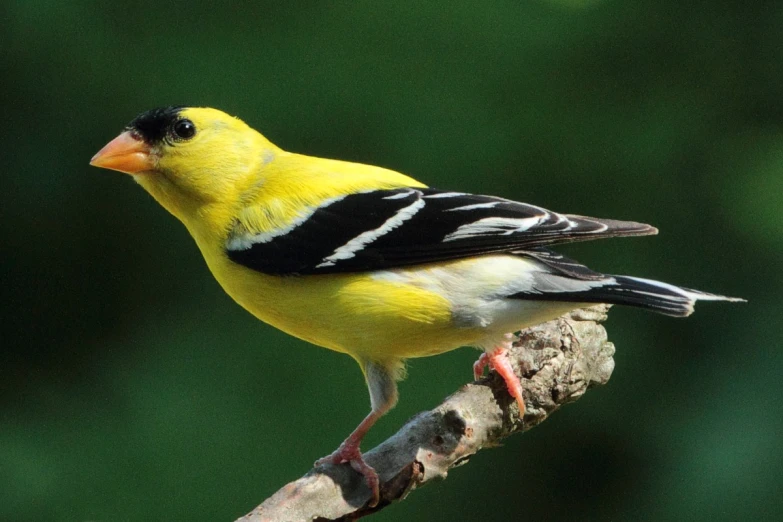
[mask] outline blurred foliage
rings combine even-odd
[[[0,4],[0,66],[5,118],[0,126],[2,266],[0,385],[0,519],[11,521],[66,520],[234,520],[334,448],[367,411],[368,400],[359,370],[350,359],[288,337],[254,320],[220,291],[183,228],[126,177],[87,166],[90,157],[141,110],[168,104],[211,105],[240,116],[285,149],[393,167],[438,187],[501,195],[563,211],[655,223],[660,237],[576,245],[565,250],[600,270],[645,276],[750,299],[748,305],[704,304],[686,321],[615,308],[607,328],[618,349],[614,379],[535,430],[452,471],[449,481],[425,488],[373,520],[780,520],[783,471],[780,322],[783,256],[783,7],[780,2],[539,0],[479,2],[345,1],[323,2],[126,2],[6,0]],[[470,378],[475,352],[465,349],[411,363],[399,406],[368,436],[367,447],[382,440],[414,413],[431,406]]]

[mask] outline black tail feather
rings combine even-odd
[[[730,301],[745,301],[742,299],[727,297],[680,287],[657,281],[626,276],[608,276],[602,281],[583,281],[584,289],[576,291],[531,293],[517,294],[513,296],[518,298],[579,303],[602,303],[623,305],[636,307],[675,317],[686,317],[694,311],[694,303],[699,300]]]

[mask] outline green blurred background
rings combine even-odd
[[[3,123],[0,127],[2,274],[0,377],[0,521],[234,520],[331,451],[367,412],[368,399],[359,369],[349,358],[302,343],[256,321],[221,292],[184,229],[126,176],[88,167],[89,158],[139,112],[162,104],[208,105],[236,114],[288,150],[394,167],[436,187],[500,195],[568,212],[650,222],[662,229],[658,237],[582,244],[564,250],[599,270],[644,276],[750,299],[747,305],[705,303],[688,321],[615,308],[607,327],[618,349],[612,381],[524,436],[518,436],[376,516],[374,520],[779,520],[783,509],[783,428],[780,294],[783,263],[783,3],[766,2],[599,1],[595,0],[303,2],[107,2],[27,0],[0,3],[0,62]],[[469,379],[476,352],[467,349],[411,362],[398,407],[369,434],[366,448],[382,441],[414,413],[432,406]]]

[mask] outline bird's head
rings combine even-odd
[[[91,160],[91,165],[130,174],[168,210],[183,221],[205,204],[218,200],[230,200],[247,188],[248,184],[258,182],[258,167],[269,162],[280,150],[242,121],[218,110],[209,108],[167,107],[150,110],[140,114],[127,125],[122,133],[100,150]]]

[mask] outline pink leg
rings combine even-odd
[[[364,461],[360,449],[360,445],[363,438],[373,425],[384,413],[374,411],[369,414],[333,453],[316,461],[315,467],[328,463],[335,464],[349,463],[353,469],[364,476],[368,486],[372,492],[372,498],[370,503],[370,507],[377,505],[379,498],[379,478],[375,470]]]
[[[317,461],[315,467],[327,463],[338,464],[349,463],[354,470],[363,475],[372,494],[369,504],[370,508],[376,506],[380,498],[379,478],[377,472],[363,460],[360,448],[361,441],[377,420],[393,407],[397,400],[397,389],[394,376],[394,369],[400,361],[392,361],[385,364],[369,361],[364,363],[365,374],[370,393],[372,410],[350,435],[345,440],[334,453]]]
[[[476,379],[480,378],[485,366],[489,365],[491,369],[495,370],[505,381],[509,394],[516,400],[519,407],[520,417],[524,416],[526,408],[522,394],[521,382],[514,372],[511,364],[507,356],[507,351],[511,346],[511,336],[507,335],[508,340],[503,343],[492,351],[483,353],[474,365],[474,375]]]

